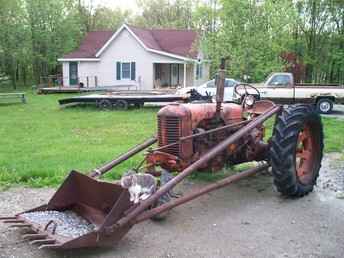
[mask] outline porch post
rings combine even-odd
[[[187,79],[186,74],[186,62],[184,62],[184,66],[183,69],[184,67],[184,71],[183,78],[184,76],[183,85],[184,89],[186,86],[186,77]]]

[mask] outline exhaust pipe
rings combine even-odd
[[[215,81],[216,85],[216,116],[219,117],[221,112],[223,100],[224,100],[224,88],[225,84],[226,64],[226,60],[225,58],[221,58],[220,70],[219,71]]]

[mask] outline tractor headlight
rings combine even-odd
[[[244,102],[245,106],[251,107],[252,106],[255,104],[255,97],[252,95],[247,95],[245,98]]]

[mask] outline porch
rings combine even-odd
[[[193,64],[181,63],[153,63],[154,85],[154,89],[165,88],[170,88],[185,87],[189,86],[193,84],[194,72],[194,68]]]

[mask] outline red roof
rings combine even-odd
[[[155,50],[162,51],[186,57],[197,58],[197,50],[194,46],[197,40],[197,32],[190,30],[163,29],[145,29],[132,26],[128,26],[140,39],[147,47]]]
[[[100,50],[103,45],[109,40],[114,33],[113,31],[94,31],[93,32],[89,32],[86,36],[82,41],[78,49],[74,51],[63,56],[63,58],[95,58],[96,53]]]
[[[142,42],[147,48],[172,54],[179,55],[185,57],[197,58],[198,51],[194,46],[197,41],[197,32],[190,30],[161,29],[145,29],[132,26],[127,26]],[[111,37],[116,32],[106,31],[97,31],[93,32],[89,32],[81,43],[80,47],[77,50],[65,55],[63,58],[95,58],[97,53]]]

